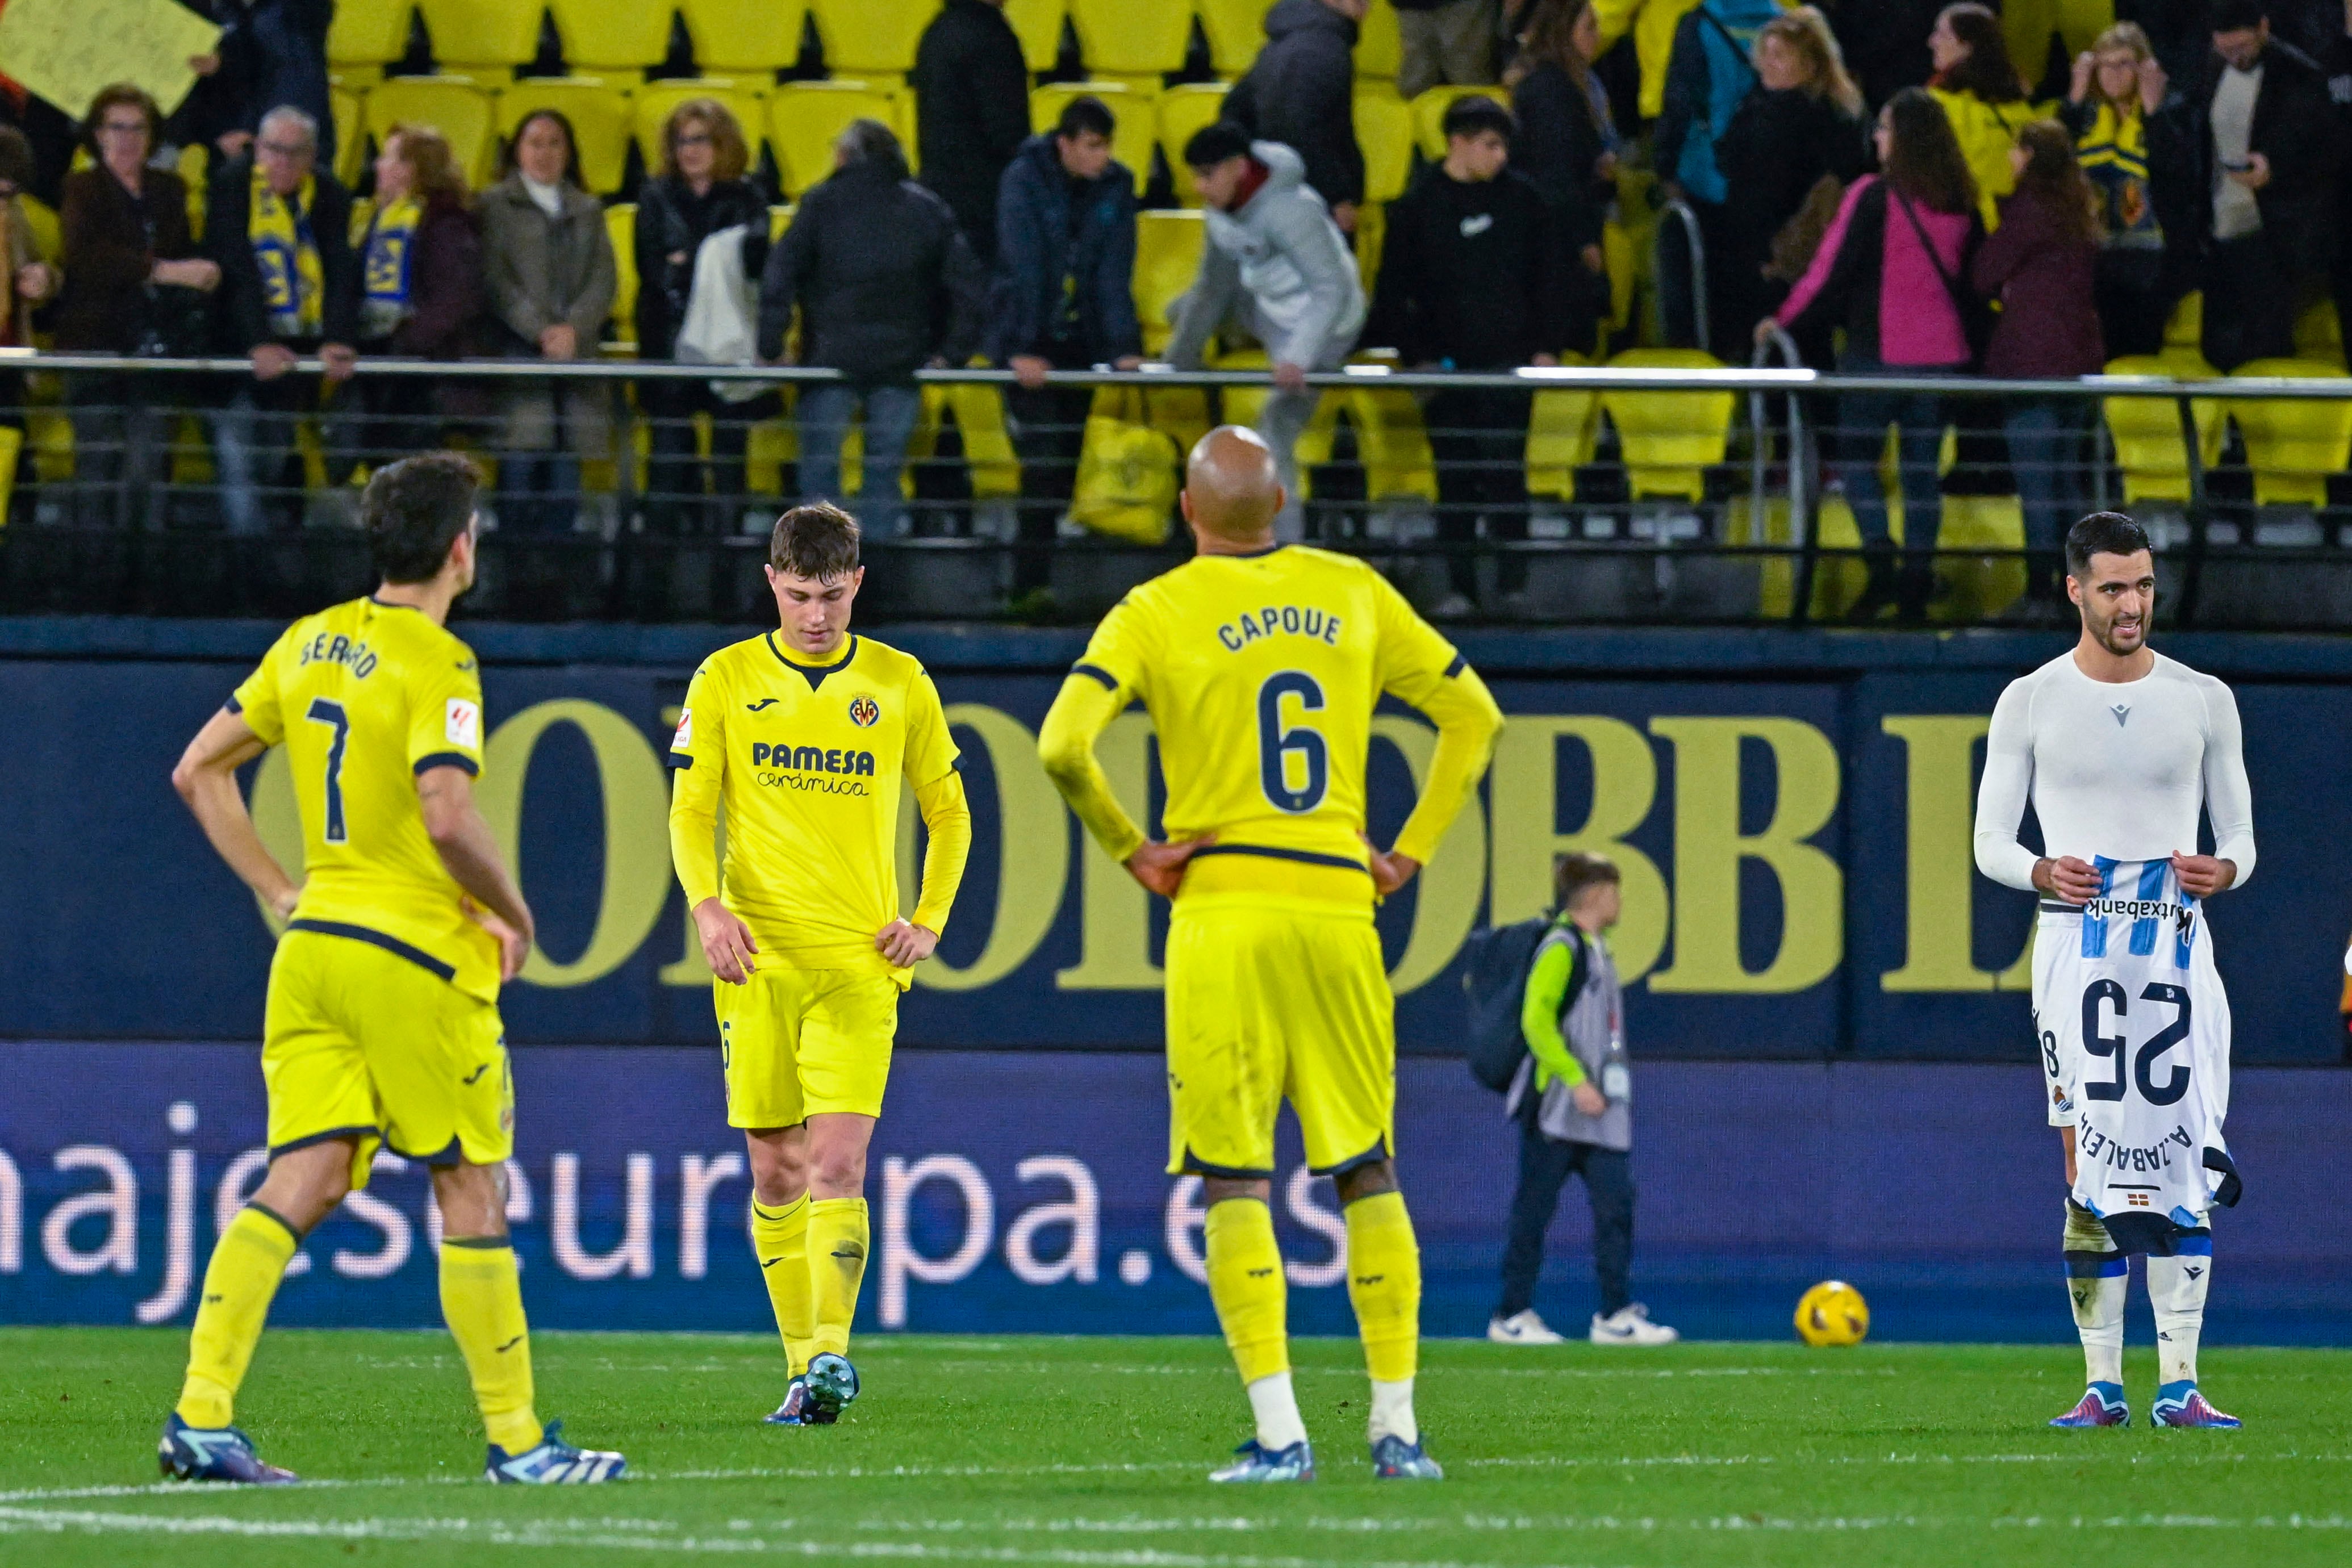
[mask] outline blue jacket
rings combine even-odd
[[[997,255],[992,285],[985,354],[1000,364],[1017,354],[1033,354],[1076,364],[1094,364],[1142,354],[1141,334],[1132,296],[1138,209],[1131,172],[1114,159],[1095,181],[1079,184],[1063,169],[1053,132],[1029,138],[1001,177],[997,203]],[[1066,288],[1076,316],[1072,335],[1056,348],[1056,330]]]
[[[1777,0],[1706,0],[1685,16],[1678,28],[1668,68],[1664,106],[1657,128],[1654,160],[1696,200],[1717,204],[1726,200],[1727,188],[1716,159],[1715,145],[1729,126],[1734,113],[1758,78],[1748,57],[1757,34],[1781,11]]]

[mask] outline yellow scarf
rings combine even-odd
[[[312,227],[316,192],[316,176],[306,176],[294,199],[299,214],[273,193],[257,165],[251,178],[249,239],[261,280],[264,305],[273,334],[288,339],[317,336],[322,328],[323,269]]]
[[[422,205],[414,197],[403,196],[376,212],[363,239],[362,269],[362,336],[373,338],[388,337],[410,311],[411,262],[414,235],[422,215]]]

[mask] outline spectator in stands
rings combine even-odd
[[[1606,223],[1615,214],[1617,167],[1621,144],[1605,87],[1592,69],[1601,37],[1592,0],[1532,0],[1519,39],[1521,52],[1508,75],[1518,129],[1511,148],[1511,166],[1534,184],[1549,207],[1557,241],[1576,257],[1580,272],[1570,275],[1578,287],[1570,301],[1570,348],[1588,355],[1600,348],[1593,327],[1610,315],[1611,299],[1603,243]]]
[[[616,265],[601,204],[581,187],[573,132],[566,116],[540,109],[519,123],[507,151],[507,173],[479,201],[489,310],[488,334],[494,353],[562,362],[593,357],[616,294]],[[555,532],[573,526],[581,460],[605,456],[611,445],[611,402],[604,382],[584,380],[501,382],[504,423],[499,455],[500,527],[520,532]]]
[[[2307,56],[2272,37],[2263,0],[2213,0],[2211,57],[2185,109],[2197,175],[2191,188],[2211,193],[2196,210],[2204,242],[2203,345],[2207,360],[2225,371],[2255,359],[2292,355],[2299,308],[2326,287],[2336,256],[2344,137],[2321,70]]]
[[[1369,0],[1277,0],[1264,21],[1267,41],[1251,68],[1223,100],[1222,119],[1243,128],[1253,139],[1289,146],[1303,162],[1304,181],[1328,205],[1329,217],[1344,234],[1353,235],[1365,191],[1365,164],[1353,125],[1354,50]]]
[[[444,135],[430,126],[400,124],[389,130],[374,163],[374,205],[357,247],[361,282],[357,346],[362,355],[456,361],[478,345],[487,300],[480,228],[469,206],[465,178]],[[364,460],[374,465],[440,444],[443,422],[480,419],[488,413],[488,389],[474,381],[362,375],[341,394],[355,404],[337,461]]]
[[[770,214],[762,196],[744,177],[751,154],[742,130],[730,110],[716,99],[697,97],[677,105],[663,125],[661,172],[640,185],[634,227],[635,265],[640,283],[635,308],[639,360],[671,361],[692,299],[701,252],[712,236],[733,230],[743,277],[756,280],[765,265],[770,245]],[[781,398],[772,392],[738,402],[718,397],[708,380],[646,380],[637,382],[638,408],[652,420],[648,523],[671,534],[730,533],[745,488],[745,458],[751,424],[781,413]],[[697,455],[696,414],[710,416],[710,461],[707,467]]]
[[[94,96],[83,129],[98,162],[66,177],[61,220],[63,284],[53,319],[53,343],[59,351],[199,355],[208,348],[210,296],[221,280],[217,264],[198,255],[189,229],[186,186],[176,173],[148,165],[162,118],[153,99],[135,86],[115,83]],[[66,391],[74,429],[78,522],[84,526],[136,525],[164,470],[163,440],[187,391],[172,380],[103,372],[68,375]]]
[[[1438,85],[1484,85],[1495,82],[1495,52],[1499,19],[1497,0],[1393,0],[1401,35],[1402,57],[1397,79],[1398,90],[1409,99]]]
[[[1674,243],[1662,246],[1660,295],[1666,340],[1672,345],[1700,347],[1728,361],[1740,357],[1755,319],[1734,319],[1753,300],[1755,291],[1731,275],[1740,268],[1727,225],[1727,188],[1716,147],[1759,77],[1751,57],[1763,26],[1780,14],[1777,0],[1703,0],[1680,21],[1669,63],[1663,114],[1655,129],[1654,159],[1666,201],[1685,204],[1696,217],[1705,266],[1695,265],[1684,226],[1661,219]],[[1704,342],[1696,329],[1696,293],[1703,279],[1709,327]]]
[[[2182,238],[2196,225],[2184,207],[2199,199],[2190,184],[2194,160],[2179,112],[2167,112],[2168,79],[2143,29],[2126,22],[2108,28],[2074,64],[2069,99],[2061,114],[2074,137],[2077,162],[2099,195],[2100,246],[2096,300],[2105,350],[2110,356],[2153,355],[2161,350],[2168,317],[2193,277],[2195,258]]]
[[[246,155],[266,112],[280,106],[301,110],[319,127],[317,161],[333,168],[335,146],[326,44],[334,8],[333,0],[180,0],[224,29],[211,54],[195,58],[199,80],[172,117],[166,135],[171,141],[210,146],[216,162]]]
[[[1915,375],[1955,374],[1968,368],[1971,349],[1960,293],[1981,234],[1975,185],[1947,116],[1928,91],[1906,88],[1878,115],[1874,139],[1881,172],[1854,182],[1811,265],[1774,318],[1759,324],[1759,340],[1776,323],[1801,335],[1819,319],[1843,324],[1847,336],[1838,369],[1860,375],[1895,369]],[[1856,622],[1873,619],[1893,601],[1906,623],[1922,621],[1933,587],[1933,552],[1942,519],[1937,469],[1946,414],[1942,397],[1924,392],[1846,393],[1839,399],[1838,423],[1844,452],[1838,465],[1863,542],[1869,580],[1849,614]],[[1905,559],[1899,579],[1878,465],[1888,425],[1897,426],[1900,481],[1905,510]]]
[[[1934,70],[1927,42],[1940,7],[1940,0],[1823,0],[1845,58],[1869,106],[1881,106],[1902,88],[1926,85]]]
[[[803,387],[798,404],[800,490],[803,496],[846,505],[841,473],[841,446],[853,421],[863,414],[863,478],[855,509],[866,538],[882,539],[908,532],[899,484],[906,452],[921,409],[916,371],[962,363],[977,349],[987,277],[943,200],[910,180],[899,142],[888,128],[869,119],[853,121],[835,142],[836,172],[803,196],[790,227],[768,257],[761,289],[758,348],[762,360],[780,362],[797,311],[801,329],[800,363],[842,371],[845,382]]]
[[[1003,14],[1005,0],[950,0],[923,32],[911,80],[915,91],[921,183],[947,203],[973,253],[984,264],[993,260],[998,233],[995,213],[1001,176],[1030,135],[1030,79],[1020,40]]]
[[[1024,487],[1014,582],[1015,596],[1041,591],[1050,579],[1050,545],[1071,499],[1093,388],[1046,386],[1048,371],[1108,364],[1131,370],[1141,362],[1142,340],[1132,292],[1138,220],[1132,172],[1110,155],[1115,119],[1100,99],[1081,95],[1066,105],[1055,130],[1030,140],[1003,175],[997,204],[998,232],[985,353],[1019,378],[1006,400]]]
[[[1758,37],[1754,57],[1758,78],[1716,145],[1716,159],[1727,189],[1721,246],[1709,256],[1709,283],[1720,303],[1713,308],[1746,340],[1756,320],[1775,309],[1802,267],[1773,268],[1776,251],[1809,250],[1791,231],[1810,207],[1833,213],[1844,185],[1863,173],[1867,157],[1860,91],[1847,73],[1836,41],[1820,10],[1804,5],[1769,21]],[[1827,364],[1830,339],[1825,333],[1799,350],[1810,364]],[[1827,219],[1811,230],[1815,245]]]
[[[1365,317],[1365,299],[1353,256],[1320,194],[1306,183],[1302,158],[1287,145],[1252,139],[1241,125],[1223,120],[1196,132],[1183,151],[1206,209],[1207,242],[1197,280],[1177,306],[1168,359],[1180,369],[1200,369],[1209,339],[1231,322],[1265,346],[1276,389],[1265,401],[1254,427],[1276,455],[1286,500],[1275,523],[1278,538],[1294,543],[1306,537],[1294,444],[1312,417],[1320,394],[1307,386],[1307,373],[1338,370],[1352,349]]]
[[[252,534],[299,525],[304,490],[295,437],[297,420],[318,408],[320,388],[309,378],[289,375],[298,359],[316,354],[324,363],[330,386],[350,378],[355,360],[360,281],[351,241],[351,195],[329,172],[316,166],[317,128],[304,110],[280,106],[263,116],[250,154],[222,165],[210,182],[205,248],[220,267],[215,343],[221,355],[248,358],[253,372],[210,417],[224,521],[232,534]]]
[[[14,126],[0,124],[0,347],[24,348],[32,344],[31,314],[54,298],[60,279],[56,266],[43,255],[21,196],[34,180],[34,155],[27,138]],[[24,386],[20,373],[0,373],[0,427],[24,429]]]
[[[2016,189],[2002,204],[2001,223],[1979,249],[1969,272],[1976,289],[2002,306],[1980,369],[1985,375],[2003,380],[2068,379],[2099,372],[2106,360],[2095,303],[2100,234],[2098,198],[2077,163],[2071,137],[2061,123],[2044,119],[2024,127],[2014,153]],[[2080,400],[2031,397],[2010,400],[2003,415],[2010,455],[2021,499],[2028,572],[2024,614],[2042,623],[2059,624],[2065,601],[2059,574],[2059,547],[2065,529],[2090,507],[2084,479],[2086,445],[2095,404]]]
[[[2010,55],[2000,17],[1988,5],[1970,2],[1945,6],[1927,39],[1935,72],[1928,89],[1947,113],[1978,189],[1980,214],[1989,228],[1998,222],[1998,200],[2011,191],[2013,179],[2009,157],[2019,131],[2035,117]]]
[[[1551,213],[1532,183],[1508,168],[1516,123],[1507,110],[1485,96],[1454,101],[1443,120],[1447,156],[1427,169],[1389,210],[1377,297],[1364,334],[1368,342],[1395,347],[1404,365],[1416,370],[1497,372],[1529,365],[1554,366],[1570,332],[1565,307],[1571,291],[1563,271],[1575,264],[1553,234]],[[1478,599],[1476,561],[1470,550],[1483,517],[1489,539],[1515,541],[1527,538],[1526,444],[1532,393],[1517,390],[1459,389],[1431,393],[1423,409],[1435,462],[1440,500],[1439,538],[1462,549],[1447,557],[1452,591],[1434,611],[1442,618],[1467,616]],[[1526,557],[1506,551],[1497,566],[1497,590],[1507,609],[1517,609],[1526,580]]]

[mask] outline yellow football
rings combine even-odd
[[[1862,1294],[1849,1283],[1832,1280],[1816,1284],[1801,1296],[1793,1319],[1798,1335],[1808,1345],[1821,1347],[1854,1345],[1864,1340],[1869,1329],[1869,1308]]]

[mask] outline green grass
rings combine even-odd
[[[1422,1367],[1419,1409],[1444,1484],[1373,1484],[1363,1454],[1364,1380],[1352,1342],[1301,1342],[1298,1385],[1323,1467],[1316,1485],[1245,1490],[1209,1488],[1202,1474],[1246,1433],[1245,1406],[1222,1345],[1203,1339],[871,1338],[856,1347],[866,1394],[835,1429],[783,1430],[758,1425],[782,1391],[772,1343],[731,1336],[542,1334],[534,1339],[541,1414],[564,1416],[577,1438],[626,1449],[632,1476],[601,1490],[493,1489],[478,1480],[482,1444],[454,1347],[437,1334],[274,1332],[263,1344],[238,1415],[268,1456],[312,1479],[301,1489],[233,1491],[156,1487],[152,1448],[185,1351],[178,1331],[0,1330],[0,1560],[13,1568],[51,1563],[536,1563],[720,1554],[1123,1568],[1372,1568],[1393,1564],[2078,1564],[2095,1551],[2132,1562],[2173,1551],[2198,1563],[2344,1563],[2352,1551],[2352,1353],[2229,1349],[2205,1354],[2204,1385],[2249,1426],[2242,1432],[2052,1432],[2042,1424],[2080,1392],[2072,1347],[1685,1345],[1662,1352],[1432,1343]],[[2143,1418],[2155,1368],[2136,1353],[2126,1373]]]

